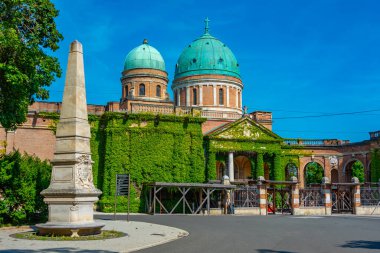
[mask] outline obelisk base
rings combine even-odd
[[[49,222],[42,224],[37,224],[36,227],[39,235],[73,236],[78,236],[99,234],[104,224],[93,221],[93,208],[94,204],[98,199],[99,191],[95,189],[93,193],[81,193],[80,196],[76,195],[69,195],[67,193],[61,193],[57,191],[47,189],[42,193],[45,197],[44,202],[48,203],[49,213]]]

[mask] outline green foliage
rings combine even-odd
[[[203,148],[203,137],[201,129],[201,124],[205,119],[190,117],[182,117],[171,115],[132,114],[108,113],[103,115],[99,120],[91,122],[92,130],[91,150],[94,162],[93,173],[97,179],[94,184],[103,191],[102,199],[99,203],[100,210],[109,211],[114,201],[113,197],[115,192],[115,180],[116,174],[130,173],[136,190],[136,204],[133,211],[137,211],[140,204],[142,184],[152,182],[204,182],[206,177],[205,168],[205,160]],[[215,158],[209,156],[207,163],[214,168],[207,176],[213,178],[215,173]]]
[[[308,163],[305,170],[305,179],[306,185],[312,184],[317,183],[315,184],[320,184],[322,181],[323,176],[324,178],[324,171],[321,165],[315,162],[310,162],[312,163]]]
[[[282,164],[281,162],[282,158],[280,154],[275,154],[274,159],[273,165],[274,169],[274,180],[279,181],[283,181],[285,178],[285,171],[283,167],[281,166]]]
[[[249,160],[250,160],[251,168],[251,173],[252,179],[256,179],[257,174],[256,163],[256,159],[252,157],[250,157]]]
[[[380,178],[380,149],[374,149],[371,153],[371,181],[374,182],[378,182]]]
[[[352,175],[353,177],[357,177],[359,180],[359,182],[363,183],[365,180],[365,175],[364,168],[363,164],[359,161],[355,161],[357,162],[354,162],[351,168],[352,170]]]
[[[26,121],[26,116],[28,109],[28,105],[32,104],[35,98],[42,99],[47,99],[49,94],[45,87],[49,86],[54,81],[56,77],[60,77],[61,71],[59,64],[58,59],[47,55],[46,52],[50,50],[54,51],[58,49],[58,44],[63,38],[61,34],[57,31],[54,18],[58,16],[58,12],[49,0],[3,0],[0,4],[0,88],[0,122],[3,127],[7,129],[14,129],[17,125]]]
[[[18,225],[33,222],[47,217],[47,207],[43,201],[43,198],[40,194],[41,191],[49,186],[51,171],[51,165],[44,161],[42,161],[36,157],[26,155],[22,155],[18,152],[3,156],[0,162],[0,224],[5,224],[9,223]]]
[[[264,178],[264,160],[263,155],[262,153],[258,153],[257,156],[256,167],[255,165],[256,169],[256,178],[260,177],[258,176],[263,176]]]

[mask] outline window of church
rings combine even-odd
[[[222,88],[220,88],[219,91],[219,105],[223,105],[224,103],[224,93]]]
[[[145,84],[141,83],[139,86],[139,96],[145,96]]]
[[[193,105],[197,105],[197,89],[195,88],[193,88]]]
[[[156,87],[156,95],[157,97],[161,97],[161,87],[162,86],[158,85]]]

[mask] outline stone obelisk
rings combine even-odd
[[[103,224],[96,223],[93,219],[93,206],[101,192],[100,190],[96,189],[93,183],[91,151],[90,150],[90,128],[88,120],[85,85],[85,81],[82,44],[77,41],[71,42],[68,61],[65,86],[59,123],[57,124],[55,154],[52,162],[53,168],[49,187],[41,192],[44,197],[44,202],[48,204],[49,210],[49,219],[47,223],[37,225],[40,234],[69,235],[84,235],[100,233]]]

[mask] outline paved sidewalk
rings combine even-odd
[[[28,253],[47,252],[93,252],[98,253],[103,252],[107,253],[120,252],[130,252],[169,242],[183,237],[189,235],[186,231],[172,227],[143,222],[129,221],[131,222],[116,220],[118,221],[101,220],[100,222],[107,224],[103,229],[110,230],[116,230],[128,234],[127,236],[119,238],[103,240],[79,241],[48,241],[32,240],[16,239],[8,236],[12,234],[25,231],[31,231],[32,229],[28,227],[14,228],[0,228],[0,253],[9,252],[30,252]]]

